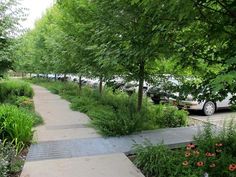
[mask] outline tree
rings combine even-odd
[[[124,72],[134,80],[140,81],[139,82],[138,101],[137,110],[140,111],[142,106],[143,90],[143,86],[144,80],[148,78],[150,74],[149,67],[153,65],[158,61],[160,62],[164,58],[170,58],[170,44],[174,29],[171,29],[179,24],[179,20],[177,19],[171,24],[164,20],[166,13],[173,3],[173,1],[140,1],[116,0],[112,1],[106,0],[92,2],[96,4],[94,25],[95,31],[93,37],[93,41],[99,48],[101,59],[99,60],[105,60],[109,59],[110,63],[119,64],[124,68]]]
[[[3,72],[10,68],[11,68],[13,62],[12,55],[14,38],[19,32],[19,22],[23,17],[23,13],[22,8],[18,7],[19,3],[15,0],[3,0],[1,1],[0,2],[0,72]]]
[[[192,84],[189,90],[195,90],[195,93],[201,93],[203,90],[203,94],[199,97],[199,95],[195,94],[200,100],[206,99],[213,100],[221,100],[225,98],[228,93],[236,94],[236,71],[235,73],[236,65],[236,55],[235,51],[236,47],[235,39],[236,35],[236,17],[235,13],[236,7],[236,2],[232,0],[223,1],[221,0],[191,0],[191,8],[182,13],[182,18],[186,21],[188,25],[178,31],[175,40],[175,46],[176,50],[179,54],[179,64],[181,64],[183,68],[192,68],[194,74],[202,80],[202,83]],[[235,101],[235,96],[231,101]]]

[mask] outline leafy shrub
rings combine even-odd
[[[88,116],[90,116],[92,119],[92,124],[96,127],[94,128],[98,128],[100,133],[104,135],[111,136],[116,135],[118,131],[117,130],[118,127],[117,124],[116,116],[113,111],[111,107],[105,106],[101,106],[97,107],[94,107],[89,111]],[[121,127],[120,127],[121,129],[123,128]]]
[[[236,160],[235,145],[236,125],[231,123],[231,125],[226,126],[223,131],[216,133],[214,128],[209,124],[206,125],[204,129],[199,135],[195,137],[196,144],[189,143],[186,147],[181,149],[171,150],[166,147],[162,145],[153,145],[149,144],[144,146],[137,145],[135,149],[136,153],[135,163],[148,177],[157,176],[168,176],[195,177],[202,176],[206,173],[211,177],[236,177]]]
[[[162,128],[170,127],[171,128],[177,127],[186,126],[188,122],[188,114],[187,112],[183,110],[179,110],[176,108],[172,106],[168,105],[156,105],[152,107],[152,111],[154,111],[154,114],[156,114],[152,116],[155,117],[155,120],[158,125]]]
[[[15,151],[14,149],[10,144],[5,142],[6,143],[1,142],[1,139],[0,141],[0,177],[7,177],[9,176],[10,168],[16,154],[15,155]]]
[[[78,85],[74,83],[62,83],[63,85],[60,90],[60,94],[64,95],[77,96],[79,91],[78,90]]]
[[[90,109],[91,111],[91,107],[95,105],[96,105],[96,101],[88,97],[77,97],[71,100],[71,102],[72,102],[70,106],[72,110],[80,111],[84,113],[87,113]]]
[[[20,96],[22,97],[17,97],[15,102],[15,106],[16,105],[19,107],[24,108],[29,110],[33,110],[34,108],[34,104],[32,99],[24,96]]]
[[[33,135],[32,128],[35,120],[34,117],[25,110],[17,108],[16,106],[10,105],[1,105],[0,108],[0,139],[6,139],[13,142],[18,145],[23,143],[24,145],[28,144],[31,140]]]
[[[224,127],[220,134],[218,138],[218,141],[223,143],[225,146],[226,153],[227,152],[231,153],[235,156],[233,157],[236,157],[236,122],[233,121],[233,119],[227,123],[225,123]]]
[[[143,173],[148,177],[156,176],[160,177],[173,176],[172,174],[176,169],[176,160],[174,156],[174,152],[170,150],[170,149],[163,145],[154,146],[149,143],[145,145],[146,147],[139,145],[135,147],[136,155],[135,161],[134,162],[138,168],[142,169]]]
[[[31,98],[32,98],[33,94],[33,91],[29,84],[25,82],[21,81],[5,81],[1,83],[0,84],[0,102],[5,102],[5,101],[18,96],[25,96]]]

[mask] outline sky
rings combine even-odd
[[[28,15],[27,20],[21,23],[21,24],[24,28],[28,28],[32,29],[36,20],[41,18],[43,13],[47,10],[46,9],[52,6],[55,0],[22,0],[20,1],[22,5],[22,6],[28,9],[27,13]]]

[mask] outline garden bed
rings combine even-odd
[[[119,136],[131,134],[135,132],[139,132],[145,130],[151,130],[161,128],[171,128],[178,127],[187,126],[188,122],[188,113],[182,110],[180,111],[173,107],[168,105],[154,105],[144,98],[142,109],[141,111],[137,111],[137,95],[133,94],[132,96],[120,91],[113,92],[113,90],[108,88],[104,88],[103,92],[99,94],[98,90],[86,87],[83,87],[81,91],[76,83],[53,81],[49,81],[45,79],[34,79],[29,82],[40,85],[46,88],[52,92],[58,94],[63,98],[71,102],[71,109],[82,112],[88,115],[92,120],[92,126],[98,130],[98,132],[105,136]]]
[[[41,117],[35,113],[34,108],[34,104],[32,99],[33,95],[33,91],[29,84],[21,81],[4,81],[0,83],[0,103],[1,101],[0,110],[0,172],[0,177],[15,177],[20,176],[21,171],[23,167],[27,152],[28,152],[28,147],[30,146],[33,135],[33,127],[43,122],[42,121]]]
[[[182,148],[174,149],[170,149],[164,145],[153,145],[147,142],[146,144],[142,145],[137,145],[135,148],[135,155],[129,156],[130,160],[141,170],[146,177],[164,177],[168,176],[195,177],[201,177],[205,176],[214,177],[236,177],[236,125],[231,122],[228,126],[219,132],[217,132],[212,125],[206,123],[204,130],[200,134],[195,137],[195,144],[191,143]]]

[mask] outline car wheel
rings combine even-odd
[[[160,104],[160,100],[161,101],[159,97],[151,97],[152,100],[154,104]]]
[[[215,104],[211,101],[207,101],[204,105],[203,110],[204,115],[209,116],[213,115],[215,112],[216,108]]]

